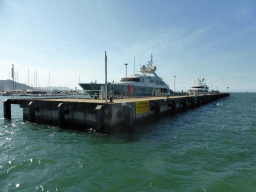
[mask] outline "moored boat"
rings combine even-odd
[[[120,82],[115,82],[117,83],[112,82],[107,84],[108,96],[116,97],[133,96],[131,97],[148,96],[164,96],[172,94],[173,92],[165,82],[156,73],[157,68],[153,65],[153,57],[151,54],[151,60],[147,63],[149,64],[141,66],[140,74],[136,74],[130,75],[126,77],[121,78]],[[91,95],[96,95],[98,92],[100,97],[104,91],[104,85],[106,84],[100,84],[92,82],[90,83],[79,83],[80,87]]]
[[[209,87],[205,84],[204,80],[205,82],[205,79],[203,79],[199,78],[195,79],[194,85],[190,86],[192,87],[188,89],[187,92],[191,95],[203,94],[207,94],[209,91]]]

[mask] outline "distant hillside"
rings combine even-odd
[[[13,81],[11,80],[0,80],[0,92],[1,92],[9,90],[13,90]],[[25,84],[14,82],[14,89],[33,89],[33,87],[25,85]]]
[[[47,90],[70,90],[70,88],[68,87],[52,87],[52,85],[49,89],[49,87],[39,87],[36,89]]]

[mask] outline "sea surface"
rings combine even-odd
[[[64,129],[54,126],[23,122],[22,109],[17,105],[12,105],[12,120],[4,120],[3,115],[3,101],[9,97],[0,96],[0,192],[11,191],[94,191],[118,192],[143,191],[157,192],[162,191],[187,192],[244,191],[256,191],[256,93],[231,93],[230,96],[186,112],[177,114],[173,117],[164,118],[158,121],[137,126],[133,132],[116,132],[106,135],[98,134],[93,131],[80,131],[76,129]]]

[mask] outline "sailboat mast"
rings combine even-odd
[[[14,89],[14,64],[12,64],[12,72],[13,84],[13,91]]]

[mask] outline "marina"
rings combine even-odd
[[[174,91],[170,89],[168,84],[160,77],[156,73],[157,68],[153,64],[153,55],[151,55],[147,65],[142,65],[138,74],[135,73],[135,66],[134,69],[134,74],[127,76],[127,63],[125,63],[126,69],[126,73],[125,77],[121,78],[120,82],[107,82],[107,56],[105,51],[105,84],[98,84],[97,81],[89,83],[78,83],[83,90],[60,90],[56,89],[52,90],[43,90],[39,89],[25,90],[12,90],[3,92],[3,96],[12,96],[12,99],[7,99],[4,103],[4,119],[11,119],[11,104],[18,104],[23,110],[23,120],[39,124],[57,125],[64,128],[93,129],[98,132],[103,133],[108,133],[120,128],[132,131],[135,125],[140,124],[146,121],[154,120],[158,120],[163,117],[173,115],[180,112],[184,112],[188,109],[192,109],[216,100],[229,96],[229,93],[221,93],[214,91],[209,92],[209,87],[204,83],[204,79],[198,78],[192,87],[185,93],[175,93],[175,78],[174,81]],[[15,70],[13,65],[12,71]]]
[[[211,192],[222,191],[229,192],[256,191],[256,151],[255,147],[256,119],[255,20],[254,20],[256,1],[109,1],[55,1],[11,0],[0,3],[1,10],[0,131],[0,192],[21,191],[67,192],[71,191],[108,192]]]
[[[57,125],[61,127],[66,127],[92,128],[99,132],[110,132],[116,128],[121,127],[132,130],[134,125],[142,122],[146,119],[151,119],[158,120],[166,115],[174,115],[179,112],[184,112],[188,109],[192,109],[216,100],[229,96],[229,93],[221,93],[217,94],[212,94],[193,96],[177,96],[155,97],[126,98],[122,99],[111,99],[106,102],[102,100],[98,99],[74,98],[37,98],[15,99],[9,99],[4,102],[4,119],[11,119],[11,104],[19,104],[23,111],[23,120],[40,124],[44,124]]]

